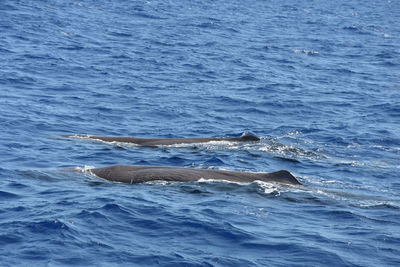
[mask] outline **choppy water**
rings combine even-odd
[[[0,2],[0,150],[0,266],[117,265],[212,266],[398,266],[400,262],[400,39],[400,6],[398,1],[196,1],[4,1]],[[241,184],[204,181],[188,183],[126,185],[100,180],[84,172],[70,172],[68,168],[91,166],[105,166],[112,164],[162,165],[247,171],[274,171],[285,168],[298,177],[305,187],[288,187],[263,183]],[[184,146],[142,147],[61,138],[59,134],[127,135],[145,137],[199,137],[240,135],[246,129],[263,138],[261,142],[251,144],[217,143]]]

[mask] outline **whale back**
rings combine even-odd
[[[82,138],[87,139],[98,140],[108,142],[112,142],[131,143],[144,146],[158,146],[163,145],[186,144],[201,143],[213,141],[236,141],[243,142],[258,141],[261,139],[256,136],[252,134],[245,132],[242,136],[238,137],[221,137],[199,138],[144,138],[121,136],[104,136],[82,135],[62,135],[63,137],[72,138]]]
[[[202,179],[223,180],[237,182],[252,182],[258,180],[266,182],[271,182],[294,185],[302,185],[290,172],[284,170],[271,173],[236,172],[232,171],[196,169],[192,168],[171,167],[161,166],[137,166],[116,165],[102,168],[96,168],[91,170],[94,174],[101,178],[112,181],[128,183],[140,183],[158,180],[182,182],[195,181]]]

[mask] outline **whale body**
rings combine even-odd
[[[183,182],[196,181],[203,179],[222,180],[236,182],[252,182],[257,180],[261,181],[292,185],[302,185],[289,171],[281,170],[276,172],[268,173],[239,172],[220,170],[209,170],[177,167],[155,166],[139,166],[115,165],[106,167],[91,169],[91,172],[97,176],[104,179],[117,182],[130,183],[141,183],[158,180],[176,182]]]
[[[62,135],[62,137],[73,138],[84,138],[103,141],[108,142],[116,142],[131,143],[144,146],[174,145],[175,144],[184,144],[203,143],[213,141],[226,141],[243,142],[260,141],[260,138],[251,134],[245,133],[239,137],[227,137],[205,138],[147,138],[129,137],[107,136],[80,135]]]

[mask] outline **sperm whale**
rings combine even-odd
[[[285,170],[269,173],[241,172],[218,170],[212,170],[188,168],[160,166],[139,166],[117,165],[91,169],[91,172],[97,176],[104,179],[117,182],[130,183],[141,183],[158,180],[167,181],[180,182],[197,181],[201,179],[205,179],[222,180],[236,182],[252,182],[257,180],[261,181],[292,185],[301,185],[301,183],[289,172]]]
[[[213,141],[222,141],[245,142],[251,142],[260,141],[260,138],[252,134],[246,133],[239,137],[232,137],[198,138],[147,138],[129,137],[107,136],[80,135],[62,135],[62,137],[71,138],[84,138],[103,141],[108,142],[114,142],[131,143],[144,146],[174,145],[175,144],[184,144],[203,143]]]

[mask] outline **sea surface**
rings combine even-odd
[[[400,266],[400,2],[395,0],[335,1],[297,1],[163,0],[137,1],[0,0],[0,266]],[[90,174],[90,166],[101,167],[114,164],[156,165],[240,171],[269,172],[285,169],[294,174],[305,186],[288,186],[258,182],[246,184],[205,180],[185,183],[156,182],[132,185],[105,181]],[[217,137],[238,136],[247,131],[259,136],[262,141],[250,143],[216,142],[202,144],[147,147],[60,137],[63,134],[86,134],[110,136],[165,137]]]

